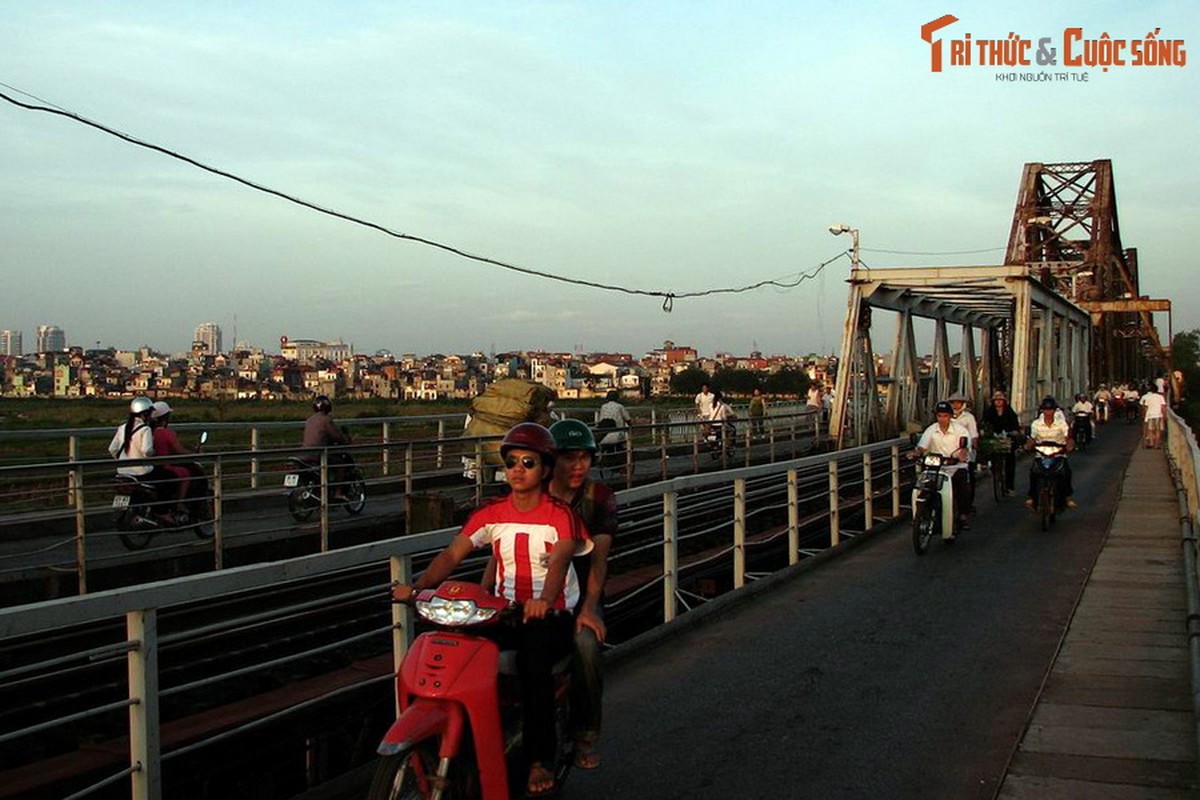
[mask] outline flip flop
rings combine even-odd
[[[600,757],[595,748],[589,745],[583,745],[577,744],[575,750],[573,763],[576,768],[587,770],[594,770],[600,766]]]
[[[557,793],[558,787],[552,772],[539,764],[531,765],[526,787],[526,796],[532,798],[548,797]]]

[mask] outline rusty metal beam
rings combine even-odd
[[[1171,312],[1171,301],[1167,299],[1157,299],[1142,298],[1133,299],[1098,301],[1079,301],[1075,304],[1085,310],[1094,314],[1099,314],[1113,312]]]

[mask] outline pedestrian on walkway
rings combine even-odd
[[[1158,449],[1161,445],[1162,428],[1164,421],[1164,410],[1167,401],[1155,386],[1145,393],[1139,401],[1143,412],[1143,424],[1144,446],[1149,448]]]

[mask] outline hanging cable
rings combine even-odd
[[[628,294],[663,298],[662,311],[670,313],[675,299],[742,293],[769,286],[790,289],[818,274],[827,265],[847,254],[843,252],[820,264],[808,273],[798,273],[794,278],[765,280],[745,286],[682,292],[638,289],[559,275],[468,252],[444,243],[394,230],[380,224],[331,209],[258,183],[204,163],[160,145],[149,142],[87,118],[4,83],[0,82],[1,86],[36,100],[43,105],[26,103],[0,91],[0,98],[17,107],[63,117],[98,130],[133,145],[154,151],[202,170],[319,213],[374,230],[394,238],[426,245],[470,260],[526,275],[579,286]]]

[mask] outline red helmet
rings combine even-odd
[[[500,445],[500,454],[502,459],[510,449],[524,449],[541,454],[545,463],[553,463],[557,453],[554,437],[547,428],[539,424],[531,422],[525,422],[516,425],[508,431]]]

